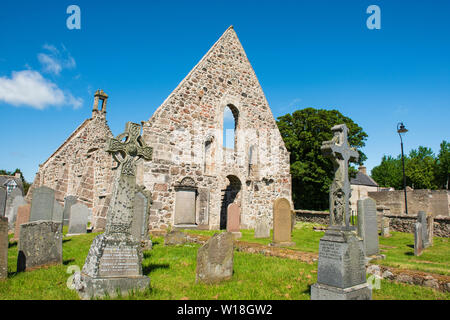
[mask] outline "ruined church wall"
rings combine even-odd
[[[98,114],[94,111],[93,118],[87,120],[75,130],[69,138],[41,165],[29,193],[27,194],[27,198],[31,201],[33,189],[44,185],[55,190],[55,197],[57,201],[63,205],[65,197],[69,195],[77,196],[79,202],[86,205],[93,210],[93,222],[94,229],[104,229],[107,207],[109,201],[108,197],[111,191],[112,172],[111,169],[114,165],[111,156],[104,151],[106,144],[106,139],[113,136],[106,122],[104,114]]]
[[[173,215],[175,211],[175,187],[184,177],[192,177],[198,189],[209,189],[209,215],[208,224],[211,229],[217,229],[219,224],[222,190],[226,188],[228,174],[238,178],[241,184],[239,199],[241,203],[241,227],[246,228],[253,227],[257,216],[265,216],[267,223],[272,224],[272,204],[275,199],[282,196],[291,201],[291,184],[289,156],[258,80],[234,31],[229,29],[156,111],[154,115],[144,124],[143,137],[147,145],[153,147],[153,161],[141,163],[139,171],[143,173],[140,183],[153,192],[153,204],[150,219],[150,228],[164,228],[173,224]],[[223,110],[229,104],[237,120],[235,150],[224,150],[222,145],[223,137]],[[253,146],[252,165],[250,169],[250,156],[249,149]],[[207,152],[206,141],[211,141],[210,148]]]

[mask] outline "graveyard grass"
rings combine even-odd
[[[199,245],[188,243],[182,246],[164,246],[162,237],[154,237],[154,250],[144,251],[143,273],[151,278],[151,288],[143,292],[138,292],[126,297],[118,297],[125,299],[175,299],[206,300],[210,299],[279,300],[293,299],[298,300],[310,300],[310,286],[317,281],[317,262],[309,264],[300,261],[234,251],[234,274],[232,279],[219,284],[209,285],[195,282],[196,255]],[[9,276],[6,281],[0,281],[0,299],[51,299],[55,300],[78,299],[77,293],[67,287],[67,282],[71,274],[67,272],[69,265],[82,267],[93,239],[97,234],[87,234],[79,236],[65,237],[63,244],[63,264],[16,274],[17,244],[11,241],[8,256],[8,268]],[[425,255],[427,248],[421,257],[408,256],[404,253],[414,250],[407,246],[411,243],[410,234],[394,234],[392,238],[382,239],[381,244],[398,247],[390,249],[393,257],[405,255],[403,264],[412,267],[422,265],[429,266],[428,260],[435,261],[437,266],[448,269],[448,253],[444,239],[435,238],[434,251],[429,256]],[[450,294],[423,287],[381,280],[381,290],[373,290],[373,299],[394,299],[398,300],[417,299],[450,299]],[[317,252],[319,239],[323,236],[323,232],[312,231],[312,223],[298,223],[292,237],[296,244],[295,250]],[[243,230],[243,241],[268,244],[271,239],[253,239],[253,230]],[[213,235],[215,231],[194,231],[198,233]],[[386,259],[386,263],[401,263],[401,260],[392,258],[395,262]],[[414,262],[416,260],[427,262]]]

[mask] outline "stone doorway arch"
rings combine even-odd
[[[236,203],[240,205],[241,201],[241,196],[242,184],[240,180],[237,176],[233,175],[229,175],[226,177],[228,181],[227,185],[225,189],[221,190],[221,196],[220,223],[220,230],[226,229],[227,223],[227,211],[228,205],[232,203]]]

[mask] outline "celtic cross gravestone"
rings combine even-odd
[[[106,151],[112,154],[113,158],[119,163],[114,183],[114,187],[110,206],[107,213],[107,219],[105,233],[96,237],[92,244],[82,271],[74,277],[75,286],[81,298],[86,299],[102,296],[107,293],[111,296],[115,296],[119,290],[123,296],[131,290],[143,290],[149,286],[150,279],[142,274],[142,252],[140,246],[140,239],[136,239],[131,232],[133,218],[136,188],[136,161],[140,158],[147,160],[152,160],[152,148],[146,146],[140,134],[141,127],[136,123],[127,122],[125,132],[113,139],[109,139]]]
[[[351,191],[348,176],[348,166],[350,161],[358,161],[358,152],[349,146],[347,137],[348,129],[345,124],[332,127],[333,139],[322,144],[322,153],[331,159],[334,165],[334,179],[330,189],[330,225],[319,244],[318,274],[317,282],[311,286],[311,300],[330,300],[371,299],[371,291],[366,281],[365,257],[363,243],[357,235],[354,227],[350,226],[350,215],[349,200]]]

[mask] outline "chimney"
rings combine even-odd
[[[358,168],[360,172],[366,175],[367,175],[367,171],[365,166],[361,166]]]
[[[15,178],[21,179],[21,175],[18,171],[17,173],[15,173],[14,177],[15,175]]]

